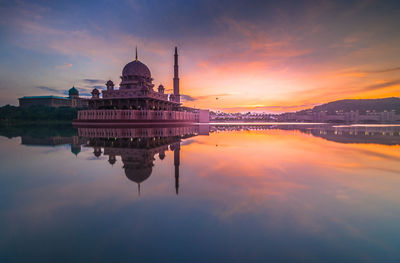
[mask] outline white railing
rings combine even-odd
[[[198,134],[198,126],[182,126],[184,127],[150,128],[78,128],[79,136],[85,137],[96,138],[129,138],[160,137],[177,136],[193,134]]]

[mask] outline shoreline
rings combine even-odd
[[[184,122],[77,122],[74,120],[9,120],[5,121],[0,119],[0,126],[16,126],[39,125],[68,125],[79,126],[83,125],[96,126],[100,125],[113,126],[120,126],[149,125],[156,125],[160,126],[165,125],[225,125],[229,126],[234,125],[331,125],[337,127],[347,127],[351,126],[354,127],[359,126],[357,127],[367,126],[371,127],[400,126],[400,123],[347,123],[315,122],[317,123],[309,122],[212,122],[206,123]]]

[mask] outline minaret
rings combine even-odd
[[[173,91],[175,99],[176,102],[180,102],[179,82],[178,62],[178,58],[177,47],[175,47],[174,62],[174,70],[173,87]]]

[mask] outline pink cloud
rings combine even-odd
[[[61,65],[57,65],[56,68],[59,69],[64,69],[72,67],[72,64],[68,63]]]

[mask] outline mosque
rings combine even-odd
[[[178,55],[177,47],[175,47],[174,62],[173,93],[166,95],[164,85],[159,85],[156,91],[154,88],[153,79],[149,69],[145,64],[138,60],[137,51],[136,50],[136,59],[126,64],[122,71],[121,81],[118,89],[116,89],[114,83],[110,80],[106,82],[106,89],[101,92],[96,88],[91,92],[92,96],[88,101],[88,109],[78,111],[78,118],[74,121],[74,125],[79,126],[86,125],[102,125],[120,123],[118,124],[151,123],[192,123],[209,122],[209,110],[202,110],[181,106],[181,97],[179,88],[179,78]]]

